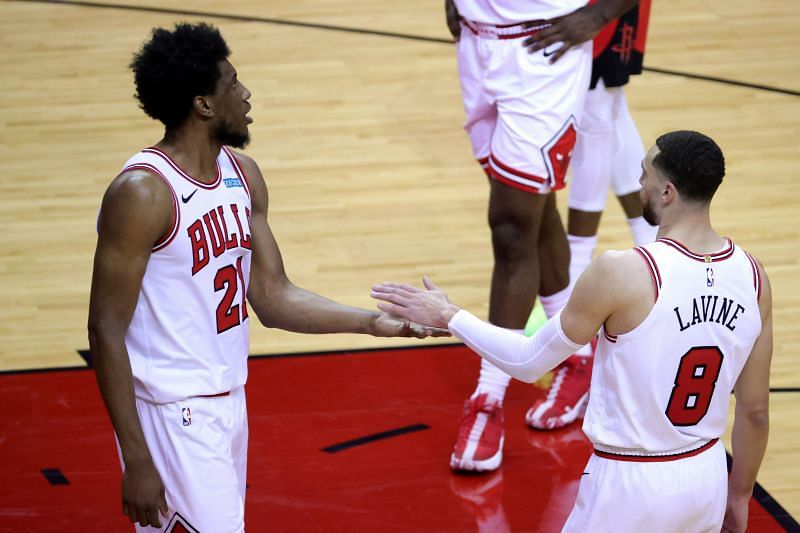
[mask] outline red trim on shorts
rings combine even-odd
[[[535,194],[540,194],[542,189],[531,186],[525,185],[515,181],[509,179],[497,173],[492,167],[488,167],[487,171],[490,177],[506,185],[519,190],[530,193]]]
[[[753,281],[757,296],[757,301],[760,301],[761,291],[761,279],[760,272],[758,268],[756,260],[747,252],[743,250],[745,254],[750,262],[753,272]]]
[[[718,442],[719,438],[714,438],[699,448],[685,452],[667,455],[651,455],[647,456],[637,455],[629,455],[610,453],[594,449],[594,454],[602,458],[621,461],[632,462],[665,462],[677,460],[695,456],[707,450],[713,446]]]
[[[616,343],[617,341],[617,336],[615,335],[609,334],[603,327],[603,333],[606,339],[607,340],[611,343]]]
[[[640,254],[645,261],[650,270],[651,278],[654,284],[655,300],[658,300],[662,283],[661,277],[656,263],[649,251],[642,247],[635,247],[634,250]]]
[[[501,162],[496,155],[492,154],[489,157],[490,165],[494,164],[502,170],[518,177],[538,183],[543,184],[548,182],[547,178],[543,178],[535,175],[529,174],[513,168]]]
[[[503,35],[497,35],[498,40],[504,40],[515,39],[530,36],[540,32],[542,29],[541,27],[537,27],[537,28],[529,30],[525,32],[515,34]]]
[[[187,173],[177,165],[177,163],[166,153],[154,147],[143,149],[142,152],[151,153],[159,156],[163,159],[180,175],[187,180],[195,185],[204,189],[215,189],[221,182],[221,170],[217,161],[215,162],[216,168],[216,175],[214,181],[210,184],[199,181]]]
[[[722,251],[711,254],[698,254],[690,250],[684,245],[678,241],[668,238],[660,238],[655,242],[661,242],[672,247],[688,257],[697,261],[704,262],[708,259],[712,262],[717,262],[725,260],[731,257],[734,252],[734,247],[731,239],[725,238],[727,245]]]
[[[173,201],[172,224],[171,229],[155,242],[151,250],[152,252],[156,252],[164,248],[174,240],[178,232],[180,221],[180,210],[177,195],[169,181],[156,167],[147,163],[137,163],[124,169],[123,172],[134,170],[143,170],[158,176],[168,187],[172,196]]]
[[[224,391],[226,392],[216,393],[218,394],[198,395],[192,397],[199,398],[208,398],[225,397],[230,395],[232,393],[229,391]]]

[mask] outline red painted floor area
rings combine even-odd
[[[505,462],[499,471],[489,475],[454,476],[447,464],[464,398],[473,390],[479,360],[461,345],[257,359],[251,360],[247,392],[250,417],[250,449],[246,519],[248,531],[370,531],[559,531],[572,505],[584,464],[591,450],[578,425],[552,432],[531,431],[524,426],[523,413],[542,389],[515,382],[507,397]],[[124,531],[133,529],[121,514],[119,490],[120,472],[112,433],[91,371],[75,370],[0,375],[0,531]],[[429,427],[326,454],[322,448],[399,428],[424,425]],[[751,530],[762,532],[785,530],[754,499],[751,503]],[[69,484],[51,484],[42,472],[46,468],[62,474]]]

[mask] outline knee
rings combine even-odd
[[[537,252],[538,233],[534,231],[531,225],[510,217],[490,217],[489,224],[491,229],[493,250],[494,250],[495,260],[507,262],[518,261],[531,256],[535,256]]]

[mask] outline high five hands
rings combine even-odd
[[[447,295],[425,275],[423,282],[425,289],[406,284],[386,282],[372,286],[371,296],[380,302],[377,307],[389,315],[400,317],[423,326],[434,328],[439,328],[446,331],[449,321],[461,308],[451,303]]]

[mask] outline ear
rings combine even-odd
[[[209,118],[213,117],[214,115],[213,103],[205,96],[196,96],[193,100],[193,104],[194,110],[202,116]]]
[[[665,206],[669,205],[678,198],[678,194],[677,190],[675,186],[672,182],[668,180],[664,180],[660,196],[661,196],[662,204]]]

